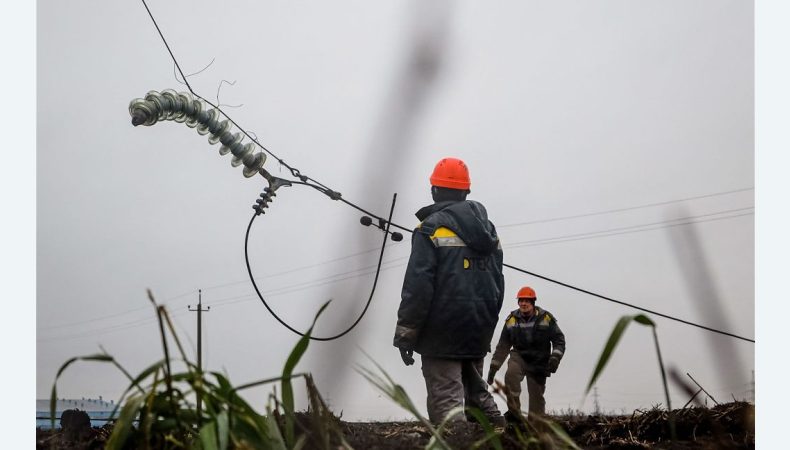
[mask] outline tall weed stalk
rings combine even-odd
[[[632,322],[651,327],[653,337],[664,391],[668,415],[668,421],[671,439],[676,441],[676,433],[674,417],[672,410],[666,375],[656,330],[656,324],[648,317],[642,314],[636,315],[627,315],[620,318],[613,329],[607,341],[601,354],[585,391],[586,396],[602,373],[605,367],[622,337],[628,325]]]

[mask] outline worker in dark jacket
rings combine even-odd
[[[492,359],[487,380],[489,384],[493,384],[495,374],[510,353],[505,379],[509,417],[520,413],[521,408],[520,399],[522,381],[526,376],[529,399],[529,414],[545,414],[545,401],[544,396],[547,377],[556,372],[565,351],[565,338],[557,323],[556,318],[546,310],[535,306],[536,296],[535,292],[531,287],[525,286],[518,291],[517,298],[519,308],[511,312],[507,317]]]
[[[483,359],[489,351],[502,303],[504,290],[503,255],[495,227],[488,219],[486,210],[480,203],[466,199],[470,185],[468,169],[462,160],[446,157],[438,163],[430,179],[434,204],[420,209],[415,215],[422,221],[413,234],[411,254],[405,274],[394,340],[406,365],[414,364],[413,351],[420,354],[428,396],[427,407],[430,421],[440,423],[451,409],[460,406],[477,407],[496,424],[505,423],[483,378]],[[454,417],[463,420],[461,415]]]

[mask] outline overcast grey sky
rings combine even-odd
[[[471,168],[472,198],[485,204],[502,237],[506,262],[595,292],[754,338],[754,67],[753,3],[718,1],[656,1],[445,3],[423,12],[420,2],[262,2],[150,1],[150,6],[186,74],[214,64],[189,80],[198,93],[214,100],[222,79],[220,99],[232,117],[287,162],[381,215],[386,213],[393,191],[398,193],[395,222],[415,226],[413,212],[430,201],[428,177],[435,162],[446,155],[463,158]],[[237,384],[277,375],[297,337],[279,326],[255,297],[244,266],[243,241],[251,205],[264,184],[260,177],[248,179],[198,133],[176,122],[133,128],[126,105],[150,90],[187,89],[176,81],[172,62],[140,2],[39,2],[37,28],[37,298],[36,397],[48,397],[57,368],[71,356],[95,353],[101,344],[134,373],[162,356],[155,319],[144,292],[148,286],[167,305],[185,339],[195,348],[195,306],[199,287],[211,312],[204,316],[204,366],[226,371]],[[358,225],[358,212],[303,188],[284,189],[252,229],[251,267],[275,309],[295,327],[305,329],[320,304],[335,299],[315,331],[323,336],[343,330],[361,310],[371,284],[375,252],[337,260],[379,246],[381,234]],[[299,367],[312,373],[331,406],[349,420],[407,417],[352,370],[355,364],[372,365],[362,353],[368,353],[423,406],[425,390],[418,366],[404,367],[391,343],[409,239],[389,247],[373,304],[358,328],[337,342],[313,343]],[[520,285],[534,286],[541,305],[556,315],[569,343],[565,359],[547,386],[547,409],[576,408],[604,342],[618,318],[633,311],[508,269],[503,320]],[[749,398],[755,346],[656,317],[665,363],[690,373],[718,399]],[[603,410],[633,409],[664,402],[650,331],[634,324],[597,385]],[[127,383],[112,367],[85,362],[67,370],[59,384],[60,396],[118,398]],[[423,34],[436,43],[436,72],[428,79],[409,74],[408,65]],[[673,402],[681,406],[688,398],[673,388]],[[263,408],[264,390],[249,393]],[[271,159],[264,167],[285,175]],[[591,396],[582,407],[592,410]]]

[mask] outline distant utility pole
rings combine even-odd
[[[751,388],[750,392],[752,401],[752,403],[756,403],[755,384],[755,373],[753,369],[752,371]]]
[[[210,306],[205,309],[202,308],[202,290],[199,289],[199,301],[196,309],[191,308],[191,304],[187,306],[189,311],[197,312],[197,360],[199,380],[198,385],[202,390],[202,312],[207,312],[210,310]],[[196,390],[196,395],[198,424],[200,425],[202,409],[202,400],[200,390]]]
[[[595,415],[600,415],[600,407],[598,399],[599,399],[598,391],[597,387],[598,386],[594,387],[594,411]]]

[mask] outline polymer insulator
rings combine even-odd
[[[194,98],[192,94],[187,92],[177,92],[169,88],[161,92],[153,91],[148,92],[145,97],[132,100],[129,105],[129,112],[132,117],[132,124],[136,126],[140,125],[151,126],[160,121],[169,120],[185,124],[202,135],[209,135],[208,140],[211,145],[221,143],[219,150],[220,155],[232,154],[231,165],[235,167],[243,165],[243,175],[249,178],[260,172],[267,156],[260,151],[256,152],[256,144],[252,142],[243,144],[244,135],[240,132],[231,133],[232,125],[228,120],[220,120],[222,115],[217,109],[207,106],[203,100]]]

